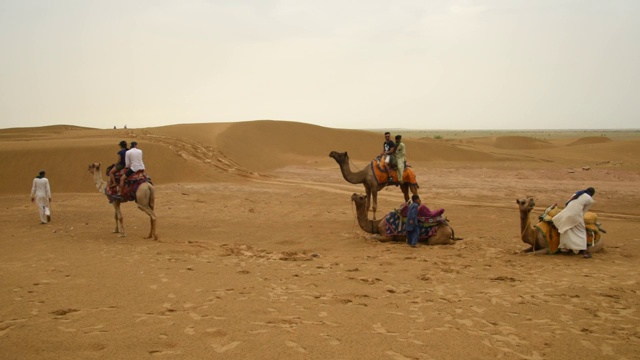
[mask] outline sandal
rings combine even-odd
[[[592,258],[592,255],[588,252],[583,252],[583,257],[586,259]]]

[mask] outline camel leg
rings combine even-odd
[[[409,201],[410,197],[409,196],[409,187],[407,183],[401,185],[401,191],[403,192],[405,203]]]
[[[549,250],[548,248],[542,248],[535,251],[533,251],[533,247],[530,247],[522,251],[524,252],[523,253],[541,254],[548,254]]]
[[[449,227],[451,230],[451,238],[452,240],[457,241],[464,240],[464,238],[458,237],[455,236],[455,232],[453,228],[450,225]]]
[[[154,206],[154,189],[150,186],[144,187],[141,186],[136,194],[138,208],[147,214],[150,218],[150,231],[148,235],[144,239],[154,238],[154,240],[158,240],[156,233],[156,216],[153,210]]]
[[[450,227],[442,224],[437,226],[437,230],[435,235],[427,239],[427,245],[452,245],[456,243],[453,239],[453,229]]]
[[[371,192],[372,200],[372,204],[373,220],[376,220],[377,202],[377,189],[372,189]]]
[[[147,214],[150,218],[150,230],[149,234],[145,238],[145,239],[154,238],[154,240],[157,240],[157,237],[155,229],[156,229],[156,216],[153,210],[148,207],[142,206],[138,203],[138,208]]]
[[[121,237],[125,237],[126,236],[124,226],[122,212],[121,214],[120,202],[118,201],[114,201],[113,203],[115,210],[115,217],[116,227],[114,233],[121,233]]]
[[[377,193],[375,193],[370,189],[372,188],[365,187],[366,193],[366,207],[365,205],[367,215],[368,217],[368,212],[370,211],[372,204],[372,196],[373,198],[373,211],[374,215],[373,218],[375,221],[375,212],[377,208]]]

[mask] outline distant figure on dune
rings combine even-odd
[[[51,192],[49,182],[45,175],[45,171],[41,170],[38,175],[33,181],[31,193],[31,202],[36,204],[38,206],[41,222],[41,224],[45,224],[51,221],[50,212]]]

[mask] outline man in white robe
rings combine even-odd
[[[45,171],[41,170],[38,175],[33,181],[31,193],[31,201],[35,203],[38,207],[41,221],[42,224],[45,224],[51,221],[50,212],[51,192],[49,182],[45,175]]]
[[[596,193],[592,187],[585,190],[577,192],[567,203],[566,207],[552,219],[560,234],[559,249],[565,249],[572,250],[576,253],[581,251],[586,259],[591,256],[587,248],[587,238],[586,227],[584,221],[584,215],[595,202],[592,197]]]

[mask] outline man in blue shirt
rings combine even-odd
[[[407,233],[407,240],[408,244],[412,247],[416,247],[419,239],[419,235],[422,225],[418,219],[418,212],[421,202],[420,197],[415,193],[412,197],[412,202],[409,206],[407,217],[407,223],[406,227]]]

